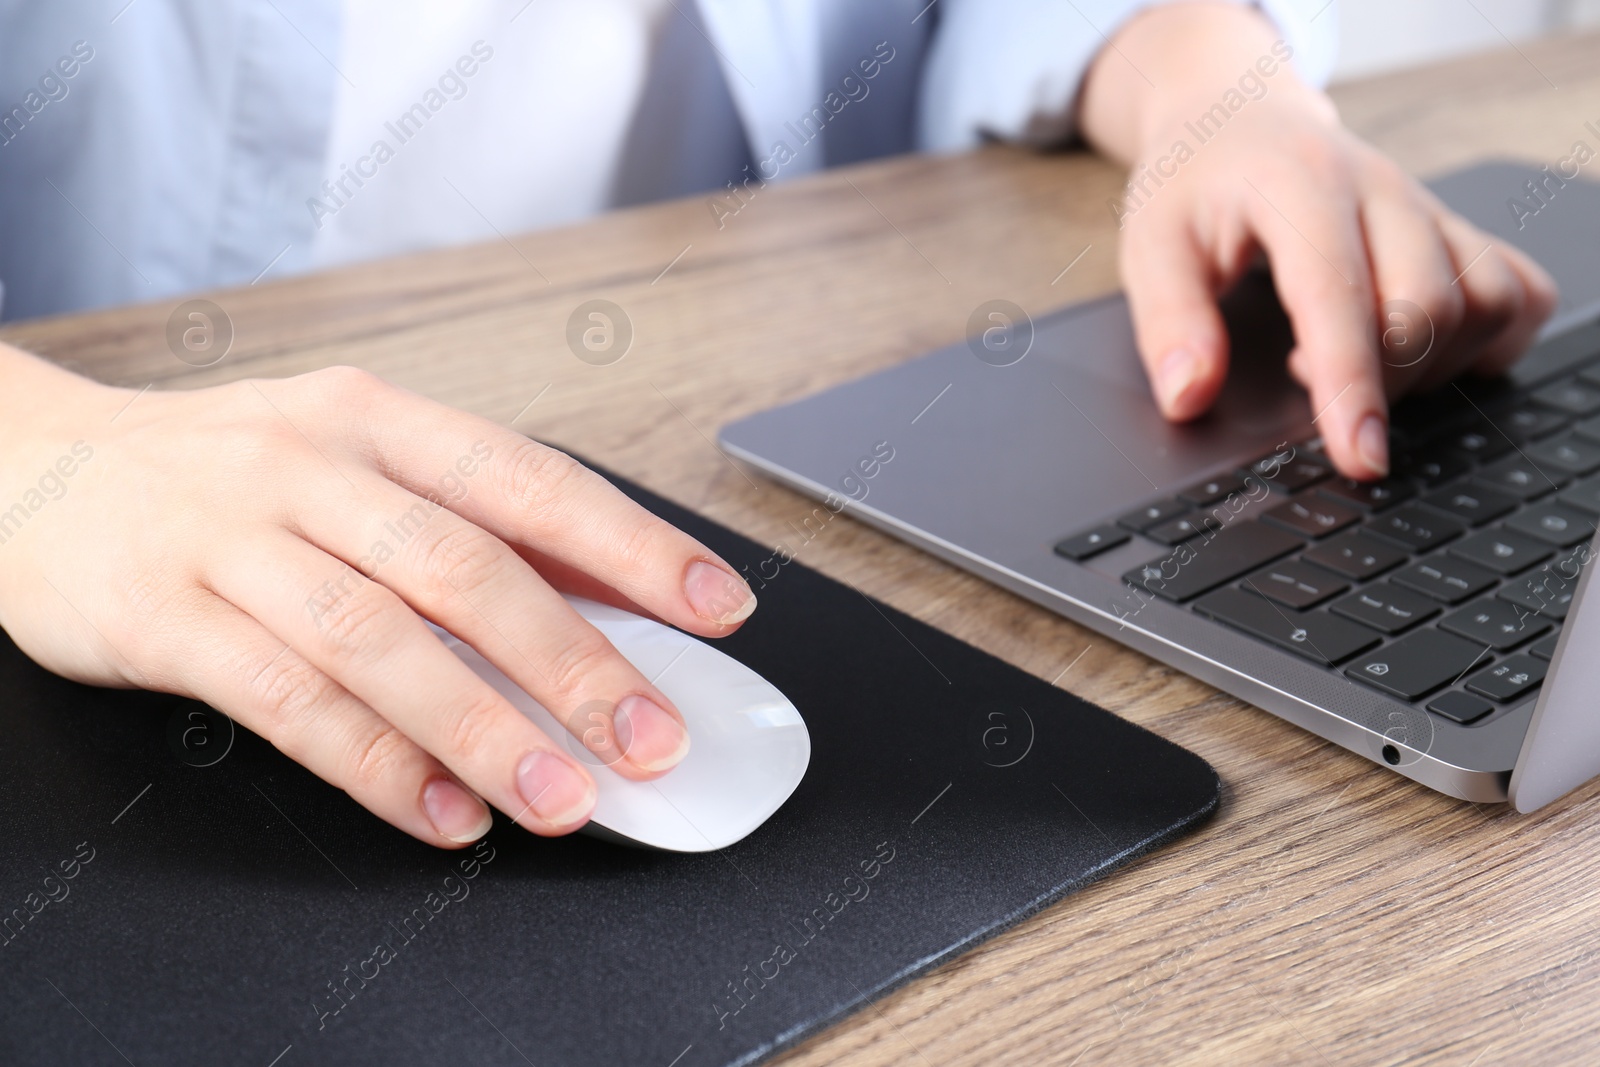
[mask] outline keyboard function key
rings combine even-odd
[[[1548,545],[1514,532],[1500,529],[1479,530],[1449,548],[1450,553],[1504,575],[1515,574],[1549,557],[1553,552]]]
[[[1372,533],[1397,542],[1417,551],[1424,551],[1453,540],[1465,531],[1465,527],[1453,520],[1418,504],[1408,504],[1369,520],[1365,528]]]
[[[1499,651],[1504,651],[1541,635],[1551,627],[1551,621],[1509,602],[1493,598],[1484,598],[1454,612],[1439,623],[1440,628],[1476,642],[1480,647],[1487,646]]]
[[[1437,603],[1415,592],[1384,582],[1368,586],[1336,601],[1330,607],[1331,611],[1390,635],[1397,634],[1437,614],[1441,609]]]
[[[1189,505],[1177,499],[1157,500],[1118,517],[1117,524],[1140,533],[1185,513],[1190,510]]]
[[[1348,578],[1359,581],[1373,577],[1403,562],[1408,558],[1405,551],[1357,530],[1349,530],[1314,546],[1304,553],[1303,559]]]
[[[1482,646],[1432,628],[1426,628],[1414,632],[1360,659],[1345,670],[1347,676],[1408,701],[1414,701],[1433,691],[1457,680],[1488,655]]]
[[[1379,635],[1370,629],[1321,612],[1298,612],[1280,607],[1263,598],[1236,588],[1227,588],[1215,592],[1194,603],[1195,611],[1233,626],[1295,654],[1326,666],[1331,666],[1371,647],[1379,641]]]
[[[1130,540],[1130,534],[1114,526],[1106,525],[1065,539],[1054,546],[1054,551],[1066,558],[1081,562]]]
[[[1318,538],[1330,535],[1355,523],[1361,518],[1361,512],[1355,508],[1329,499],[1308,495],[1281,503],[1266,511],[1262,518],[1311,538]]]
[[[1433,492],[1422,498],[1422,502],[1444,511],[1471,526],[1481,525],[1513,510],[1518,504],[1517,499],[1497,491],[1477,486],[1470,483],[1462,483]]]
[[[1466,683],[1468,689],[1497,702],[1505,703],[1517,699],[1542,683],[1548,670],[1548,662],[1526,654],[1513,656],[1472,676]]]
[[[1273,564],[1244,580],[1241,587],[1296,610],[1310,608],[1349,589],[1348,583],[1326,571],[1295,559]]]
[[[1244,478],[1236,472],[1232,472],[1198,482],[1184,489],[1178,494],[1180,498],[1195,506],[1204,507],[1224,499],[1230,494],[1244,491],[1247,487]]]
[[[1457,690],[1447,690],[1431,700],[1427,705],[1428,710],[1461,724],[1469,724],[1483,717],[1493,710],[1493,705],[1479,697]]]

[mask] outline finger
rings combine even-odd
[[[586,822],[597,794],[589,774],[446,647],[401,599],[377,581],[350,582],[352,571],[341,562],[286,531],[220,547],[206,574],[210,586],[439,760],[478,795],[535,834],[567,833]],[[338,594],[330,604],[309,600],[308,593],[332,586]]]
[[[1472,369],[1487,376],[1505,372],[1525,353],[1559,302],[1559,291],[1548,273],[1519,249],[1489,237],[1458,217],[1445,213],[1440,227],[1455,238],[1453,244],[1462,262],[1460,284],[1467,290],[1469,302],[1483,301],[1490,321],[1481,329],[1484,339]],[[1471,252],[1477,261],[1465,257],[1472,248],[1489,250]],[[1497,310],[1501,319],[1496,330]]]
[[[1451,378],[1477,357],[1470,338],[1459,335],[1467,301],[1461,288],[1452,284],[1456,271],[1451,253],[1427,204],[1402,189],[1379,189],[1362,205],[1362,224],[1377,291],[1377,347],[1390,396]]]
[[[1227,332],[1214,298],[1212,267],[1194,234],[1176,211],[1168,210],[1132,218],[1121,242],[1120,269],[1133,320],[1139,352],[1158,404],[1166,418],[1180,422],[1200,416],[1215,400],[1227,377],[1228,347]]]
[[[1352,189],[1330,178],[1320,184],[1298,177],[1251,190],[1248,210],[1253,227],[1272,264],[1276,288],[1292,324],[1297,346],[1290,358],[1290,369],[1309,391],[1312,410],[1329,455],[1341,472],[1353,478],[1370,479],[1388,474],[1387,404],[1372,322],[1374,306],[1372,281]]]
[[[689,750],[689,738],[681,715],[670,700],[504,542],[442,506],[421,499],[380,477],[370,476],[355,493],[307,491],[296,510],[294,522],[302,537],[353,567],[336,586],[310,591],[307,608],[318,618],[337,608],[342,594],[371,578],[396,593],[410,608],[469,644],[545,707],[614,771],[638,780],[656,777],[678,764]]]
[[[205,635],[203,647],[184,660],[178,676],[189,694],[217,708],[266,739],[292,759],[339,788],[372,813],[426,843],[447,848],[461,847],[483,837],[493,821],[488,808],[437,761],[388,722],[235,606],[215,596],[208,596],[197,631]]]
[[[453,410],[367,377],[356,393],[362,406],[362,431],[370,458],[389,478],[421,497],[440,499],[464,518],[512,544],[527,545],[595,577],[667,622],[703,636],[719,636],[733,631],[755,608],[755,596],[734,569],[699,542],[630,500],[615,487],[568,456],[476,416]]]

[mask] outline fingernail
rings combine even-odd
[[[728,625],[744,620],[756,609],[756,597],[745,583],[725,570],[707,562],[695,561],[688,569],[685,581],[685,594],[696,613],[713,622]]]
[[[477,840],[486,834],[492,825],[492,815],[485,804],[455,782],[447,779],[434,779],[425,786],[422,795],[422,802],[425,812],[436,830],[442,837],[457,843],[469,843]]]
[[[596,797],[594,785],[578,769],[554,753],[540,750],[531,753],[522,760],[517,771],[518,788],[525,803],[544,822],[554,827],[565,827],[584,821],[593,809]]]
[[[1201,368],[1199,359],[1189,349],[1180,347],[1168,353],[1162,362],[1158,387],[1160,391],[1162,407],[1169,413],[1175,414],[1184,412],[1180,402],[1196,383],[1200,376]]]
[[[1379,477],[1386,476],[1389,471],[1389,453],[1386,427],[1382,418],[1375,414],[1368,414],[1362,421],[1355,435],[1354,444],[1356,452],[1364,464]]]
[[[642,696],[630,696],[621,701],[614,716],[614,728],[618,744],[625,758],[635,766],[647,771],[661,771],[676,766],[685,756],[689,748],[689,736],[680,722],[652,701]]]

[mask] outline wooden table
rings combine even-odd
[[[1591,917],[1600,901],[1600,810],[1594,785],[1533,818],[1444,798],[861,525],[840,520],[805,545],[800,558],[1048,680],[1080,659],[1060,684],[1202,754],[1228,784],[1221,816],[1191,838],[1050,909],[790,1052],[783,1064],[1288,1063],[1575,1063],[1600,1059],[1600,933]],[[112,381],[182,388],[354,362],[421,392],[563,444],[761,541],[787,540],[811,503],[736,468],[711,445],[721,423],[959,339],[976,304],[1000,295],[1039,312],[1115,286],[1115,229],[1106,205],[1121,181],[1111,165],[1081,154],[1044,157],[997,147],[953,158],[893,160],[765,189],[721,228],[702,199],[621,212],[571,228],[216,294],[238,331],[232,351],[217,367],[195,372],[168,353],[162,331],[175,302],[12,325],[3,337]],[[1495,153],[1553,163],[1600,117],[1600,36],[1555,39],[1344,87],[1335,92],[1348,123],[1423,176]],[[568,314],[593,297],[624,307],[636,334],[626,358],[603,368],[577,360],[564,342]]]

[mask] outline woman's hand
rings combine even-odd
[[[0,423],[0,509],[0,551],[0,624],[31,657],[53,671],[91,684],[141,687],[192,696],[225,712],[392,824],[431,844],[452,848],[476,840],[491,824],[485,800],[537,835],[569,832],[587,821],[595,799],[594,780],[566,750],[580,742],[549,738],[480,679],[428,630],[425,618],[462,638],[553,712],[618,772],[636,780],[659,776],[682,760],[690,742],[674,705],[557,594],[560,588],[647,612],[702,637],[729,634],[755,608],[754,596],[726,563],[568,457],[485,420],[452,410],[347,368],[189,392],[134,393],[89,382],[0,345],[0,373],[13,408]]]
[[[1289,370],[1305,386],[1330,458],[1348,476],[1370,480],[1388,473],[1387,400],[1406,390],[1438,386],[1466,369],[1494,375],[1516,361],[1555,306],[1558,292],[1549,276],[1524,254],[1489,237],[1456,215],[1385,157],[1341,127],[1331,101],[1297,79],[1281,36],[1260,13],[1238,4],[1182,3],[1152,8],[1125,25],[1091,67],[1080,102],[1081,129],[1097,147],[1132,165],[1130,188],[1118,209],[1122,226],[1121,267],[1142,357],[1162,411],[1173,420],[1193,419],[1212,405],[1227,375],[1228,339],[1215,301],[1264,249],[1297,339]]]

